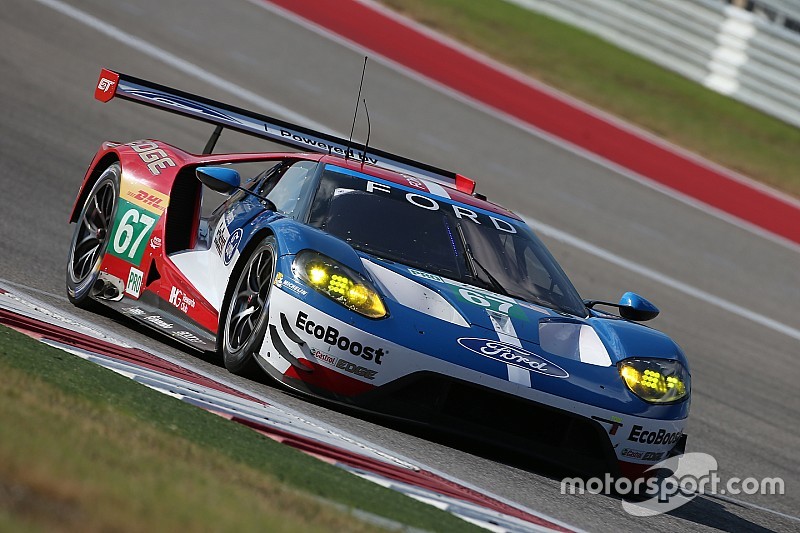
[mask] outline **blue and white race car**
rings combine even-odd
[[[634,478],[665,457],[683,451],[690,396],[690,376],[686,356],[668,336],[637,323],[655,317],[659,310],[640,296],[627,292],[618,303],[583,300],[550,253],[521,218],[475,193],[472,179],[289,123],[104,69],[96,90],[98,100],[122,98],[208,122],[217,127],[202,155],[194,155],[159,141],[107,142],[97,153],[81,186],[71,219],[76,225],[67,268],[67,293],[76,306],[100,302],[197,349],[219,351],[228,370],[242,375],[262,370],[291,389],[551,456],[579,469],[601,466],[617,475]],[[211,154],[223,127],[305,150],[301,153]],[[202,185],[229,196],[210,216],[202,216]],[[243,185],[238,168],[245,164],[260,169]],[[597,304],[617,306],[621,316],[594,309]]]

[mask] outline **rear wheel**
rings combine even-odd
[[[269,297],[276,266],[277,248],[275,238],[271,236],[260,242],[249,256],[241,269],[236,268],[239,274],[232,277],[233,282],[227,292],[227,307],[221,329],[221,349],[225,366],[232,373],[242,375],[253,375],[260,370],[255,359],[255,353],[262,343],[267,327]]]
[[[77,221],[69,249],[66,273],[66,285],[68,298],[74,305],[84,308],[90,307],[92,302],[89,296],[99,274],[101,263],[105,253],[113,223],[118,201],[121,167],[119,163],[114,163],[103,172],[88,194]]]

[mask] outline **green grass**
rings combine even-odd
[[[388,6],[531,76],[639,126],[667,140],[741,173],[800,197],[800,129],[715,92],[631,54],[585,32],[500,0],[379,0]]]
[[[372,531],[378,529],[329,504],[326,500],[420,528],[435,531],[467,531],[473,527],[444,512],[368,482],[265,437],[249,429],[149,389],[101,367],[42,344],[5,327],[0,327],[0,531]]]

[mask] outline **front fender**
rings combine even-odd
[[[678,360],[688,371],[689,367],[686,356],[678,345],[667,335],[659,331],[637,323],[625,320],[594,317],[587,320],[610,349],[609,353],[614,363],[630,357],[646,357]]]
[[[251,227],[250,238],[265,230],[274,234],[278,244],[279,254],[284,255],[294,255],[303,250],[310,249],[317,251],[332,258],[348,267],[369,277],[364,268],[358,255],[355,250],[343,241],[324,232],[280,215],[270,212],[265,212],[253,219],[249,225]]]

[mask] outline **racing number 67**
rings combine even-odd
[[[501,313],[508,314],[509,310],[513,306],[513,301],[508,301],[492,298],[487,294],[481,294],[475,291],[461,288],[459,291],[460,295],[467,301],[473,304],[495,310]]]
[[[144,213],[140,213],[137,209],[132,208],[125,213],[120,220],[119,226],[114,237],[113,244],[115,253],[122,255],[127,255],[128,258],[134,258],[144,237],[153,226],[155,222],[154,218]],[[136,236],[137,228],[132,224],[143,225]]]

